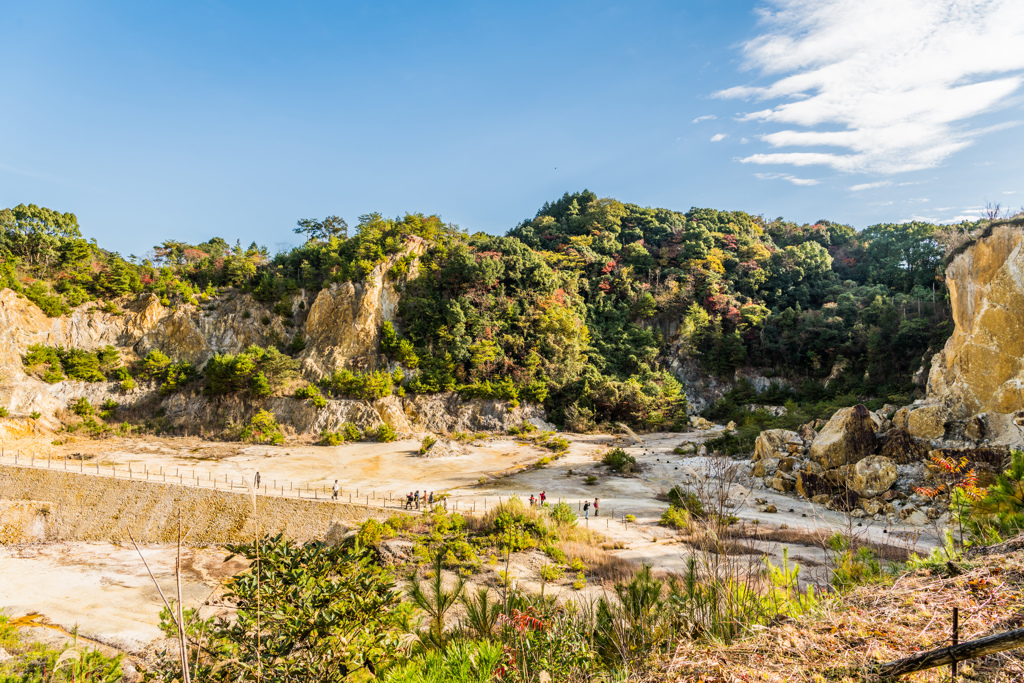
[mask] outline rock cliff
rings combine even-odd
[[[926,400],[897,414],[893,421],[916,437],[932,440],[944,439],[982,441],[1020,446],[1024,441],[1019,425],[1024,409],[1024,232],[1019,226],[1005,225],[993,229],[953,259],[946,271],[955,329],[942,351],[933,357],[928,380]]]
[[[140,381],[138,388],[126,393],[117,383],[66,381],[48,384],[25,374],[21,358],[32,343],[94,351],[109,344],[116,347],[128,363],[156,349],[174,360],[186,360],[201,369],[215,354],[238,353],[250,345],[271,346],[300,336],[306,345],[299,357],[305,379],[316,380],[340,367],[365,369],[377,367],[380,328],[384,321],[393,321],[404,281],[416,275],[418,260],[413,260],[407,274],[395,279],[391,270],[400,258],[421,256],[427,244],[413,236],[403,250],[376,267],[362,283],[336,283],[312,296],[302,290],[291,297],[291,317],[283,317],[247,294],[229,290],[202,305],[165,306],[152,294],[118,300],[116,312],[105,312],[92,303],[82,305],[66,316],[50,319],[29,300],[10,290],[0,290],[0,405],[32,427],[58,428],[68,405],[83,396],[96,406],[109,398],[148,417],[159,412],[170,426],[208,433],[245,420],[261,408],[273,411],[282,425],[296,433],[317,435],[325,430],[338,431],[346,421],[368,430],[385,423],[400,433],[501,431],[527,420],[544,420],[544,411],[536,404],[513,407],[502,401],[464,400],[454,394],[381,398],[377,401],[331,400],[319,409],[310,402],[282,396],[255,402],[235,397],[210,398],[187,391],[161,397],[155,386]],[[27,417],[37,410],[41,415],[37,421]]]

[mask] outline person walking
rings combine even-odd
[[[414,494],[415,507],[418,511],[420,508],[420,491],[416,490]]]
[[[430,505],[431,509],[434,503],[434,493],[430,492],[428,500],[429,507]]]
[[[405,508],[405,509],[409,510],[412,506],[412,492],[408,492],[407,495],[407,502]]]
[[[338,497],[340,489],[339,485],[338,480],[335,480],[332,491],[332,498],[336,501]]]
[[[543,507],[545,503],[546,498],[546,494],[543,490],[540,494],[539,498],[540,502],[540,506]]]
[[[254,484],[257,489],[260,487],[261,480],[261,476],[258,470],[255,474],[254,480]]]
[[[595,514],[595,517],[599,516],[599,498],[595,497],[593,505]]]
[[[536,506],[536,502],[535,495],[531,494],[529,499],[529,503],[531,508]]]
[[[585,519],[589,519],[589,514],[590,502],[589,500],[584,502],[583,507],[583,508]]]

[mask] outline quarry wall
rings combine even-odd
[[[257,526],[261,534],[282,534],[296,541],[324,540],[331,542],[339,540],[355,525],[368,518],[385,519],[396,510],[369,506],[259,495],[254,498],[251,494],[145,481],[112,478],[67,471],[0,465],[0,544],[36,542],[87,541],[130,542],[127,527],[139,543],[176,542],[179,514],[187,545],[209,545],[247,542],[253,539]]]

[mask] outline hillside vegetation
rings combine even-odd
[[[48,315],[57,316],[88,302],[116,314],[118,297],[153,292],[166,305],[207,305],[228,288],[249,292],[289,323],[294,294],[366,278],[390,257],[390,277],[404,283],[395,327],[384,330],[381,353],[399,372],[388,377],[338,376],[324,386],[333,393],[360,395],[387,380],[399,383],[395,391],[421,393],[457,390],[467,396],[543,402],[552,421],[580,431],[620,420],[644,429],[679,428],[686,424],[687,395],[671,368],[699,364],[701,371],[730,379],[738,367],[789,380],[791,388],[755,400],[808,402],[838,399],[906,400],[915,388],[911,377],[951,332],[939,226],[921,223],[874,225],[859,233],[849,226],[823,220],[808,226],[736,212],[694,208],[686,212],[645,208],[582,191],[549,203],[504,235],[470,234],[432,215],[410,214],[392,220],[376,214],[361,216],[351,236],[343,219],[301,220],[295,231],[307,239],[301,246],[274,256],[255,242],[247,247],[216,237],[197,245],[167,239],[145,258],[123,257],[83,237],[75,215],[32,205],[0,210],[0,285],[23,293]],[[213,365],[206,392],[219,393],[246,385],[265,393],[267,373],[248,373],[249,359],[230,358]],[[303,349],[301,329],[290,339],[281,339],[278,350],[293,356]],[[69,369],[67,356],[44,359],[53,379]],[[426,241],[426,252],[418,258],[404,250],[412,237]]]

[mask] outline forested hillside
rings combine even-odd
[[[289,323],[295,293],[363,279],[390,256],[402,254],[409,238],[422,238],[428,247],[422,257],[398,257],[389,275],[403,284],[395,328],[385,328],[380,352],[391,364],[398,390],[423,393],[456,390],[464,395],[544,402],[551,420],[578,430],[609,421],[625,421],[645,429],[685,425],[686,400],[681,383],[668,371],[670,359],[698,363],[706,373],[729,379],[739,367],[788,380],[791,391],[775,391],[769,400],[816,401],[839,395],[900,401],[913,393],[912,375],[952,332],[943,276],[943,228],[925,223],[882,224],[861,231],[825,219],[808,226],[736,212],[694,208],[687,212],[638,207],[583,191],[547,204],[503,236],[467,233],[434,215],[410,214],[393,220],[374,214],[361,217],[351,236],[343,219],[301,220],[296,230],[306,241],[299,247],[274,256],[256,243],[246,246],[216,237],[198,245],[166,240],[144,258],[125,258],[83,237],[75,215],[29,205],[0,211],[0,285],[19,291],[53,317],[90,301],[116,311],[116,298],[151,291],[167,305],[210,306],[228,287],[248,291]],[[296,328],[294,338],[280,340],[280,350],[294,355],[302,349],[302,330]],[[353,381],[346,372],[334,384]]]

